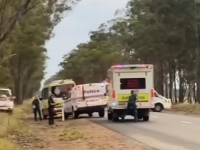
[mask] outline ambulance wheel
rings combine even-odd
[[[98,112],[99,113],[99,117],[104,117],[105,115],[105,111],[103,110]]]
[[[73,108],[72,117],[75,119],[77,119],[79,115],[78,112],[74,111],[74,110]]]
[[[112,113],[107,113],[107,116],[108,120],[112,120]]]
[[[149,121],[149,116],[144,116],[143,119],[143,121]]]
[[[161,112],[163,109],[163,105],[159,103],[157,104],[155,104],[155,106],[154,111],[157,112]]]

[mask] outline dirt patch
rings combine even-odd
[[[38,122],[38,123],[29,119],[26,121],[26,125],[29,129],[29,136],[21,134],[16,134],[11,138],[14,142],[19,144],[23,149],[30,150],[57,150],[61,149],[66,150],[79,150],[81,147],[81,150],[109,150],[113,149],[118,150],[154,150],[154,149],[141,144],[133,140],[123,136],[91,122],[86,119],[68,120],[64,122],[60,121],[61,120],[56,120],[56,125],[52,127],[47,125],[47,121]]]

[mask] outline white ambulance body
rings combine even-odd
[[[72,114],[73,118],[79,118],[77,117],[81,114],[87,114],[91,117],[92,117],[92,113],[97,112],[99,113],[99,117],[104,117],[105,111],[104,109],[106,108],[107,104],[106,94],[105,85],[101,83],[92,83],[90,84],[84,84],[73,87],[68,96],[67,100],[64,101],[64,108],[65,118],[67,119],[70,114],[71,116]]]
[[[154,108],[154,94],[153,65],[149,64],[144,65],[138,64],[134,64],[136,65],[119,65],[113,66],[109,69],[108,74],[110,82],[109,82],[107,90],[107,94],[109,95],[108,110],[108,120],[110,120],[117,121],[127,110],[127,105],[128,99],[130,95],[131,90],[135,91],[137,95],[137,99],[138,99],[136,103],[138,111],[138,119],[143,119],[144,121],[148,121],[149,119],[149,112],[151,108]]]

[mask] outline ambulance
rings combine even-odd
[[[133,64],[129,65],[115,65],[111,67],[108,71],[109,83],[108,82],[107,94],[109,98],[107,109],[107,116],[108,120],[118,121],[120,119],[118,118],[123,118],[124,114],[126,114],[127,110],[127,104],[129,96],[130,96],[131,90],[134,90],[137,95],[137,102],[136,102],[138,113],[138,119],[143,119],[143,121],[149,121],[150,109],[155,107],[154,106],[154,88],[153,69],[153,65],[149,64]]]
[[[49,114],[48,113],[48,99],[51,93],[52,94],[54,95],[54,100],[56,104],[55,109],[54,107],[55,113],[55,117],[62,117],[63,99],[63,97],[67,95],[72,88],[76,85],[74,81],[71,79],[64,79],[62,80],[55,80],[49,83],[50,84],[45,84],[42,90],[41,95],[42,93],[41,110],[42,114],[44,119],[48,118]]]
[[[98,112],[99,117],[104,117],[105,113],[105,109],[107,105],[106,93],[105,86],[103,83],[89,83],[91,84],[86,84],[78,85],[72,88],[72,89],[69,93],[69,94],[67,98],[64,102],[64,109],[65,119],[67,119],[71,114],[74,119],[78,118],[80,114],[88,114],[90,118],[91,117],[92,117],[94,112]]]

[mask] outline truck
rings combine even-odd
[[[151,64],[131,64],[129,65],[117,65],[111,66],[111,67],[108,71],[108,78],[109,80],[108,85],[106,89],[106,93],[109,97],[107,108],[107,116],[108,120],[117,121],[121,118],[121,120],[124,116],[124,114],[129,115],[131,114],[126,114],[127,112],[127,106],[128,100],[132,89],[137,95],[137,100],[136,102],[138,114],[138,119],[143,119],[143,121],[149,121],[150,111],[150,109],[154,108],[154,90],[153,65]]]
[[[66,120],[71,114],[73,118],[76,119],[82,114],[88,114],[90,118],[91,117],[92,117],[94,112],[97,112],[99,115],[99,117],[104,117],[105,113],[105,109],[107,105],[106,92],[105,88],[106,90],[105,84],[99,83],[91,83],[87,84],[84,84],[78,85],[72,88],[72,89],[69,93],[66,100],[64,100],[64,115]]]

